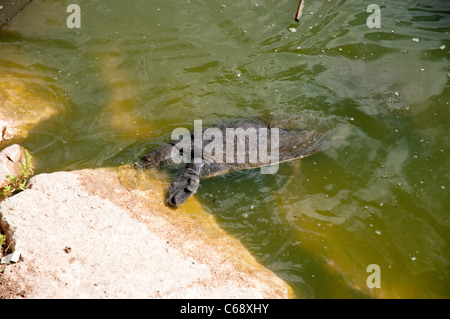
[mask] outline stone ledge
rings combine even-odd
[[[1,225],[15,243],[15,249],[22,253],[22,260],[5,268],[3,276],[21,285],[21,294],[27,298],[287,298],[292,295],[291,288],[273,273],[258,263],[239,241],[225,233],[193,197],[186,204],[186,208],[175,211],[163,206],[164,180],[152,173],[138,172],[125,167],[120,169],[109,168],[37,175],[31,179],[31,188],[5,200],[0,207]]]

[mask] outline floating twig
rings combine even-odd
[[[295,21],[299,22],[301,17],[304,4],[304,0],[300,0],[298,8],[294,16]]]

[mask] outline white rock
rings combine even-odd
[[[1,259],[0,263],[5,264],[14,263],[18,262],[18,261],[20,257],[20,251],[17,251],[17,250],[12,253],[5,256]]]

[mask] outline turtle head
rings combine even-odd
[[[157,166],[158,160],[157,162],[156,155],[153,151],[152,153],[146,155],[142,157],[140,161],[134,163],[134,168],[143,169],[150,167],[154,167]]]
[[[148,154],[142,157],[140,161],[134,163],[134,167],[137,168],[143,169],[151,167],[161,167],[173,163],[172,157],[172,153],[173,145],[169,144],[157,148]]]

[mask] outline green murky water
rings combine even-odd
[[[171,131],[177,127],[192,128],[195,118],[210,122],[244,116],[306,114],[338,118],[348,124],[349,134],[342,145],[298,162],[284,163],[276,175],[260,175],[259,170],[240,172],[203,181],[196,196],[227,231],[239,238],[258,260],[292,285],[297,296],[309,298],[360,297],[450,297],[449,92],[450,9],[446,1],[408,0],[379,2],[381,9],[381,29],[369,29],[366,24],[368,1],[354,0],[306,1],[302,22],[296,24],[292,16],[299,2],[292,0],[212,1],[77,1],[81,9],[81,29],[67,29],[67,2],[36,0],[6,28],[0,31],[0,81],[22,81],[40,98],[55,104],[58,113],[34,128],[21,143],[34,154],[38,173],[91,167],[116,166],[133,161],[170,137]],[[369,264],[380,265],[381,288],[368,288],[366,284]]]

